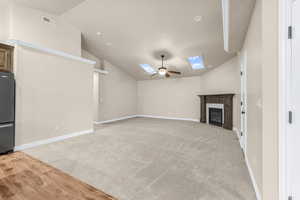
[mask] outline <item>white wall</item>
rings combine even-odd
[[[81,32],[69,24],[64,21],[59,17],[38,10],[25,7],[18,5],[14,4],[11,6],[10,15],[11,21],[9,39],[21,40],[30,43],[44,47],[51,48],[57,50],[63,51],[74,55],[81,56]],[[51,24],[41,21],[43,16],[53,19],[55,23]]]
[[[16,93],[16,145],[21,145],[73,133],[89,130],[93,129],[93,66],[65,58],[44,53],[34,50],[16,46],[14,68],[17,88]],[[81,35],[79,31],[63,21],[58,17],[46,13],[41,11],[12,4],[5,15],[1,9],[0,18],[0,39],[6,40],[11,39],[20,40],[46,48],[50,48],[63,51],[75,55],[81,56]],[[56,24],[45,24],[41,19],[42,16],[50,17],[55,20]],[[3,15],[10,17],[2,18]]]
[[[100,77],[101,75],[99,73],[95,72],[93,72],[93,119],[94,121],[98,121],[99,117],[99,103],[100,105],[99,98],[99,89]],[[83,58],[89,59],[97,62],[93,68],[100,69],[100,61],[98,58],[87,51],[82,49],[82,51],[81,53]]]
[[[137,111],[137,84],[135,80],[125,72],[105,61],[103,61],[105,69],[110,73],[106,75],[93,74],[93,66],[42,53],[24,48],[19,48],[16,52],[16,57],[17,93],[17,107],[16,144],[20,145],[72,133],[92,129],[92,121],[104,121],[130,115],[136,115]],[[0,20],[0,24],[5,22],[10,22],[8,34],[8,39],[20,40],[44,47],[62,51],[75,55],[81,56],[81,35],[79,31],[57,17],[41,11],[13,4],[9,10],[10,20]],[[49,24],[45,23],[40,19],[43,15],[55,20],[55,24]],[[97,61],[96,67],[99,68],[100,59],[87,53],[83,56]],[[0,31],[3,36],[5,31]]]
[[[103,121],[121,117],[125,116],[136,115],[137,111],[137,81],[129,75],[115,66],[105,61],[104,64],[104,70],[108,71],[108,75],[101,75],[99,81],[100,79],[99,94],[99,116],[98,120]]]
[[[200,77],[199,76],[195,77],[172,79],[152,80],[138,81],[138,114],[143,115],[147,115],[169,117],[179,118],[200,119],[200,99],[197,95],[201,93],[200,81]]]
[[[257,0],[249,27],[245,42],[241,54],[246,53],[247,61],[247,128],[247,145],[246,156],[249,161],[249,165],[253,172],[254,178],[259,190],[260,195],[262,192],[262,123],[263,125],[262,116],[262,33],[261,35],[262,27],[262,11],[261,0]]]
[[[8,39],[9,31],[9,7],[8,2],[4,0],[0,0],[0,6],[1,10],[0,15],[0,40],[5,41]]]
[[[93,66],[91,65],[72,60],[43,53],[25,48],[17,47],[16,80],[16,145],[20,145],[64,135],[93,129],[93,101],[92,97],[93,77]]]
[[[279,200],[279,159],[279,127],[278,129],[279,121],[279,113],[278,109],[279,101],[278,95],[279,87],[279,75],[278,77],[279,69],[279,35],[279,1],[262,1],[262,10],[262,98],[263,112],[262,117],[263,123],[262,146],[263,161],[262,164],[263,170],[262,174],[263,186],[263,200]]]
[[[86,51],[82,51],[82,55],[86,58],[97,61],[96,68],[100,69],[100,63],[102,63],[102,67],[109,73],[106,75],[95,73],[94,76],[94,121],[99,122],[138,114],[137,113],[137,81],[128,74],[117,67],[104,60],[101,60],[93,55]]]
[[[200,120],[200,98],[196,95],[205,94],[234,93],[237,95],[234,99],[234,127],[239,127],[239,107],[240,81],[239,70],[240,72],[237,56],[222,65],[200,76],[184,78],[170,79],[154,80],[138,81],[138,113],[142,115],[149,115],[169,117],[184,118],[195,119]]]

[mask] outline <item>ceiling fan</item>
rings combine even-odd
[[[164,76],[167,78],[169,78],[172,74],[181,75],[181,72],[169,70],[165,67],[164,66],[164,61],[165,55],[161,55],[162,63],[162,65],[159,69],[158,67],[158,71],[150,76],[153,77],[157,75]]]

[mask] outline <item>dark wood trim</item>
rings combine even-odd
[[[13,60],[14,48],[15,47],[0,43],[0,71],[11,72],[13,72]]]
[[[207,103],[224,104],[224,121],[223,128],[230,130],[232,130],[233,126],[233,98],[235,94],[231,93],[227,94],[215,94],[197,95],[200,97],[201,107],[201,112],[200,122],[202,123],[206,123],[206,109]]]

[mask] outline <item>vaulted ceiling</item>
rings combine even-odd
[[[161,66],[160,54],[164,53],[167,57],[166,63],[168,68],[181,71],[184,76],[192,76],[199,75],[220,65],[235,56],[235,51],[229,53],[224,50],[222,11],[222,0],[216,0],[114,0],[44,0],[15,0],[33,7],[59,14],[82,31],[83,39],[83,48],[89,51],[100,58],[104,58],[113,64],[123,69],[134,77],[139,80],[151,78],[148,74],[139,67],[139,64],[149,64],[156,69]],[[252,10],[247,3],[248,8],[242,7],[250,12],[245,13],[239,12],[238,16],[234,15],[230,15],[230,20],[237,20],[244,26],[239,28],[236,26],[229,27],[232,32],[229,34],[234,34],[238,41],[232,40],[229,42],[237,42],[236,46],[241,46],[245,35]],[[193,70],[186,59],[191,56],[203,56],[206,69],[198,70]],[[245,0],[253,5],[254,0]],[[236,3],[242,5],[244,4],[235,0]]]
[[[51,13],[55,14],[60,15],[72,8],[83,2],[85,0],[12,0],[15,1],[17,3],[19,3],[27,6],[33,8],[38,9]]]

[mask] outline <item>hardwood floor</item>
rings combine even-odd
[[[95,188],[76,179],[40,161],[35,159],[24,153],[20,152],[17,152],[12,154],[0,156],[0,200],[117,200],[112,197]]]

